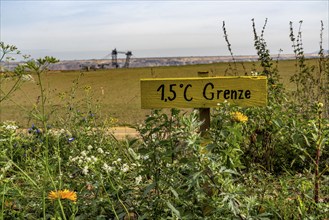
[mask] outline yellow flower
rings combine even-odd
[[[248,117],[242,113],[240,112],[233,112],[232,114],[231,112],[232,119],[237,122],[241,122],[244,123],[248,121]]]
[[[205,155],[209,153],[208,149],[207,148],[208,145],[212,143],[213,142],[209,139],[203,139],[200,144],[200,146],[199,153]]]
[[[63,189],[65,190],[53,191],[49,192],[48,197],[48,199],[53,200],[55,200],[59,198],[60,199],[67,199],[73,202],[76,202],[77,198],[77,196],[76,192],[67,190],[68,189]]]
[[[208,153],[208,151],[206,147],[201,147],[200,150],[200,154],[203,154],[204,155]]]

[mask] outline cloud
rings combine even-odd
[[[82,51],[105,51],[113,49],[114,47],[139,51],[153,51],[158,50],[158,56],[169,54],[169,50],[181,51],[185,54],[189,51],[193,55],[193,47],[197,54],[202,48],[208,48],[209,53],[213,53],[215,47],[222,52],[226,47],[221,28],[222,21],[226,21],[227,29],[231,43],[236,54],[246,54],[254,53],[251,19],[255,18],[257,30],[261,31],[265,18],[269,19],[265,33],[265,37],[271,50],[274,54],[281,48],[290,53],[291,49],[289,38],[289,21],[293,21],[297,25],[299,20],[304,20],[302,30],[305,49],[313,51],[318,47],[320,24],[320,20],[324,20],[326,30],[328,30],[328,1],[273,1],[269,2],[253,1],[121,1],[3,1],[1,5],[1,39],[10,43],[14,44],[23,49],[47,49],[51,51]],[[324,42],[328,42],[328,36],[325,35]],[[205,56],[207,51],[203,49]]]

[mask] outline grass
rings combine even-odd
[[[269,106],[244,108],[224,103],[212,109],[211,127],[204,136],[199,133],[200,122],[197,111],[189,111],[189,115],[176,109],[161,111],[141,110],[139,79],[154,77],[196,77],[199,71],[209,71],[210,76],[226,75],[230,63],[219,63],[210,65],[104,70],[81,73],[77,71],[61,71],[40,72],[32,77],[38,82],[25,82],[19,90],[12,94],[11,99],[1,103],[0,145],[0,219],[217,219],[303,219],[325,219],[329,212],[328,201],[328,167],[326,163],[329,154],[328,147],[329,121],[321,116],[324,104],[317,103],[316,108],[305,118],[296,111],[297,107],[285,93],[281,92],[277,81],[269,87]],[[141,138],[119,140],[107,132],[107,128],[113,125],[113,116],[122,124],[134,125],[142,121],[138,129]],[[294,89],[288,78],[295,73],[295,61],[280,61],[278,66],[282,82],[290,91]],[[237,63],[239,73],[258,71],[258,63],[244,63],[245,70]],[[315,150],[323,155],[314,162]],[[23,126],[30,127],[26,133],[19,132]],[[4,86],[10,87],[10,81],[5,81]],[[312,65],[317,63],[313,60],[308,60]],[[35,63],[29,63],[37,70]],[[30,122],[28,116],[34,114]]]
[[[143,121],[146,114],[150,114],[150,110],[142,110],[140,106],[140,90],[139,79],[144,78],[181,77],[196,77],[199,71],[209,71],[210,76],[224,76],[229,67],[229,63],[218,63],[214,64],[190,65],[185,66],[165,67],[119,69],[101,70],[85,72],[79,78],[81,71],[49,71],[43,76],[46,93],[48,98],[46,107],[50,110],[54,110],[56,116],[63,114],[65,106],[64,103],[75,103],[84,102],[87,93],[93,97],[94,103],[93,104],[99,106],[99,110],[98,115],[101,117],[110,116],[118,119],[119,124],[135,124]],[[13,119],[25,126],[30,126],[27,113],[33,109],[33,105],[38,102],[39,93],[38,84],[31,82],[25,82],[20,89],[14,93],[10,100],[1,103],[1,117],[0,121],[12,120]],[[284,61],[279,61],[278,66],[282,82],[289,91],[295,89],[290,82],[290,78],[295,72],[295,60],[286,60]],[[254,68],[258,68],[259,63],[255,62],[246,62],[244,65],[247,73],[250,73]],[[241,75],[245,75],[241,64],[237,62],[238,71]],[[75,97],[69,97],[73,86],[75,89]],[[8,82],[3,85],[3,89],[10,86],[12,82]],[[316,66],[316,60],[307,60]],[[78,83],[76,82],[79,77]]]

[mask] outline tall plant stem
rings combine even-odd
[[[44,189],[43,191],[43,195],[42,199],[43,209],[42,207],[43,213],[43,219],[46,220],[46,206],[45,202],[46,198],[46,193]]]
[[[1,212],[0,219],[4,219],[4,215],[5,201],[6,188],[6,184],[4,184],[3,189],[2,202],[1,200],[2,203],[1,208]]]
[[[322,117],[322,112],[319,108],[318,113],[318,128],[316,144],[317,145],[316,148],[315,163],[314,180],[314,202],[317,203],[319,202],[320,186],[320,180],[321,174],[319,174],[319,166],[321,153],[322,131],[321,121]]]
[[[319,165],[321,152],[321,139],[322,135],[321,130],[322,126],[321,125],[321,118],[322,112],[320,111],[318,111],[318,136],[316,144],[317,144],[316,149],[315,165],[314,180],[314,199],[315,203],[318,203],[319,201],[320,183]]]
[[[314,183],[314,199],[315,203],[318,203],[319,201],[320,182],[319,169],[320,151],[320,148],[317,148],[316,154],[315,169],[314,180],[315,178]]]
[[[41,69],[37,70],[38,81],[40,89],[41,105],[41,120],[43,128],[43,131],[45,135],[45,156],[46,161],[45,165],[48,166],[49,148],[49,144],[48,142],[49,140],[47,124],[47,120],[45,108],[46,97],[45,97],[43,85],[41,77],[41,73],[45,70],[39,70]],[[48,170],[48,167],[47,168]]]
[[[22,82],[21,81],[22,76],[19,76],[15,83],[12,87],[9,92],[5,93],[4,91],[0,90],[1,92],[0,103],[6,99],[7,99],[10,94],[11,94],[16,90],[17,90],[20,84],[18,84]],[[3,97],[2,94],[5,94]]]

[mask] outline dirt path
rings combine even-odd
[[[108,134],[113,134],[115,138],[119,140],[123,140],[126,138],[139,138],[139,133],[133,128],[128,127],[124,126],[120,127],[112,127],[105,130]],[[17,129],[16,132],[19,133],[23,134],[27,134],[29,133],[28,129]],[[54,131],[59,131],[59,129],[51,129]]]
[[[135,129],[128,127],[114,127],[109,129],[110,132],[113,132],[113,135],[119,140],[123,140],[123,139],[131,137],[131,138],[135,138],[139,136],[139,134]]]

